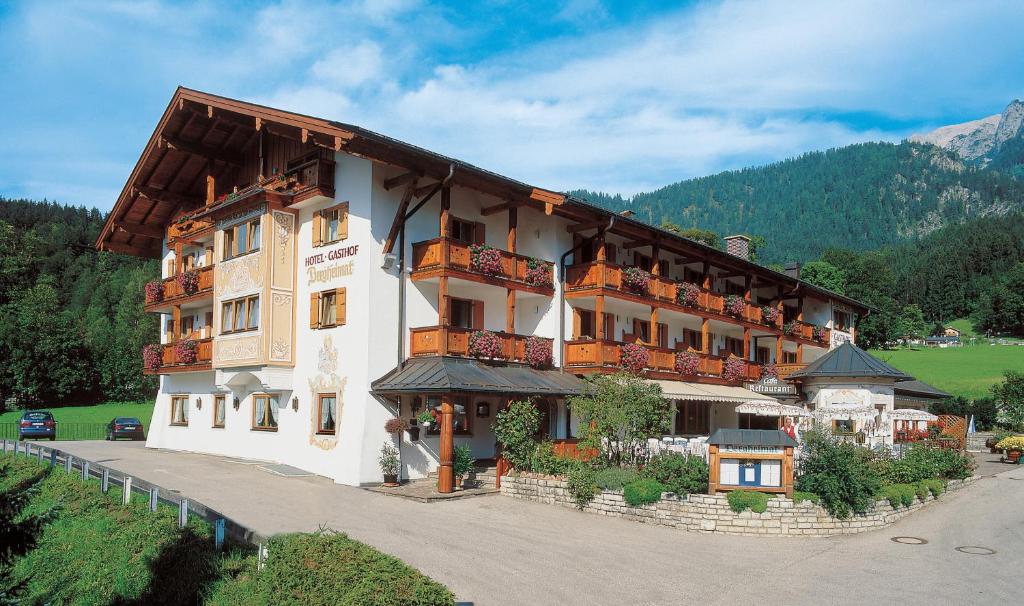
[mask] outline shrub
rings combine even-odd
[[[950,449],[943,449],[921,444],[915,444],[905,452],[901,462],[909,468],[910,478],[904,481],[911,482],[934,478],[957,479],[963,479],[971,476],[975,467],[974,459],[969,455]]]
[[[1013,435],[1002,439],[996,444],[996,448],[1002,450],[1024,450],[1024,436],[1017,436]]]
[[[378,460],[379,466],[383,475],[399,475],[401,466],[400,455],[399,450],[389,443],[383,443]]]
[[[493,427],[496,439],[502,445],[502,456],[510,462],[515,469],[522,470],[528,470],[533,456],[537,448],[537,442],[534,437],[538,430],[540,421],[540,414],[536,407],[528,400],[510,402],[507,408],[497,413],[495,423]]]
[[[748,508],[755,513],[762,513],[766,511],[768,502],[771,498],[768,494],[756,491],[736,490],[727,493],[727,500],[731,509],[738,514]]]
[[[649,350],[641,344],[631,343],[620,345],[620,364],[623,369],[634,374],[640,374],[647,366],[649,362],[650,354]]]
[[[610,467],[598,470],[595,474],[595,481],[598,487],[604,490],[615,491],[621,491],[625,485],[640,479],[640,474],[634,470],[629,468]]]
[[[485,330],[477,330],[470,334],[468,342],[468,351],[469,355],[479,358],[499,358],[501,355],[501,339],[493,332]]]
[[[643,477],[656,480],[665,486],[666,490],[681,496],[693,493],[705,493],[708,489],[709,469],[707,464],[702,457],[672,453],[654,456],[640,473]]]
[[[486,245],[470,245],[470,265],[473,270],[488,276],[497,276],[502,273],[501,260],[501,256],[498,250]]]
[[[687,376],[693,376],[698,373],[700,365],[700,358],[696,353],[688,352],[677,352],[675,359],[675,370],[681,374]]]
[[[647,290],[650,279],[650,274],[641,268],[633,266],[625,269],[622,274],[622,283],[631,290],[637,292],[643,292]]]
[[[944,484],[941,480],[933,478],[924,480],[922,482],[928,489],[932,496],[936,498],[944,492],[945,488]]]
[[[815,504],[820,504],[820,497],[816,494],[810,492],[798,491],[794,491],[793,494],[792,500],[797,503],[808,501]]]
[[[429,606],[454,605],[454,596],[449,590],[398,559],[380,552],[341,533],[326,530],[308,534],[289,534],[273,536],[268,543],[268,555],[262,570],[257,571],[254,557],[244,571],[231,581],[218,586],[206,603],[214,606],[335,604],[340,605],[355,605],[372,604],[377,606],[406,605]]]
[[[473,467],[475,460],[468,445],[459,445],[454,448],[453,455],[453,475],[458,478],[464,477]]]
[[[871,466],[871,453],[867,450],[852,444],[835,442],[829,435],[816,431],[809,431],[804,434],[804,454],[801,464],[801,473],[796,486],[797,490],[819,494],[821,503],[832,516],[842,519],[848,517],[853,513],[863,513],[871,509],[881,484],[878,474]]]
[[[623,488],[623,497],[626,503],[635,507],[654,503],[658,502],[661,498],[662,493],[666,491],[666,487],[658,481],[651,479],[640,479],[627,484]]]
[[[595,477],[595,471],[589,465],[579,462],[575,462],[571,467],[567,475],[567,488],[572,496],[578,509],[582,510],[593,498],[598,492],[598,488]]]
[[[679,283],[676,290],[676,302],[681,305],[692,307],[696,307],[699,301],[699,296],[701,292],[701,288],[696,284],[688,282]]]
[[[535,472],[550,475],[563,475],[568,472],[574,460],[558,456],[554,452],[554,444],[550,441],[543,441],[537,445],[530,464],[530,469]]]
[[[913,502],[916,496],[916,490],[914,485],[910,484],[891,484],[882,487],[881,492],[882,496],[889,502],[893,509],[897,509],[901,506],[909,507]]]
[[[549,366],[552,361],[552,355],[553,343],[551,340],[533,336],[526,338],[525,345],[525,359],[528,364],[534,367],[539,368]]]
[[[915,494],[920,501],[922,502],[926,501],[930,493],[930,491],[927,485],[926,486],[922,480],[913,484]]]

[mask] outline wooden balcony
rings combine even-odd
[[[144,368],[144,374],[165,374],[183,372],[209,371],[212,367],[213,338],[195,340],[196,345],[195,360],[187,363],[182,362],[177,359],[174,343],[163,344],[161,365],[157,368]]]
[[[278,184],[278,188],[289,191],[292,195],[292,204],[316,197],[335,198],[335,161],[319,156],[319,149],[305,156],[289,161],[287,169],[283,173],[281,180],[284,184]]]
[[[783,329],[784,334],[827,347],[830,342],[831,338],[831,331],[827,328],[818,326],[797,320],[785,323]]]
[[[500,267],[497,273],[493,275],[486,274],[473,265],[470,244],[447,238],[436,238],[431,240],[414,243],[412,249],[412,280],[422,280],[444,275],[542,294],[548,296],[553,296],[553,264],[543,261],[546,279],[530,281],[530,263],[537,261],[529,257],[496,249],[500,259]]]
[[[469,350],[470,335],[477,330],[455,327],[432,326],[410,329],[410,357],[448,355],[464,357],[471,357]],[[526,341],[530,337],[498,331],[489,331],[496,335],[501,343],[499,356],[495,359],[506,361],[527,363]],[[537,337],[551,346],[554,340]]]
[[[178,276],[167,277],[161,281],[162,287],[162,296],[154,297],[151,293],[147,293],[144,307],[146,311],[162,311],[182,302],[197,300],[212,296],[214,283],[214,265],[209,265],[194,270],[197,274],[198,281],[195,289],[187,292]]]
[[[743,368],[739,376],[728,382],[723,376],[727,358],[694,351],[688,352],[697,355],[700,361],[696,375],[683,375],[675,369],[676,356],[680,351],[648,345],[644,345],[650,354],[645,373],[649,378],[676,380],[712,379],[716,382],[729,383],[739,383],[747,381],[757,381],[760,377],[760,367],[756,362],[743,361]],[[624,343],[607,340],[592,340],[587,339],[566,342],[565,363],[566,368],[572,368],[605,371],[619,370],[621,363],[621,348]]]
[[[806,367],[808,365],[804,363],[777,363],[776,367],[779,379],[786,379],[791,374]]]

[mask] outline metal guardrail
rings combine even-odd
[[[61,441],[84,440],[104,440],[107,432],[107,423],[62,422],[57,420],[56,427],[56,440]],[[0,423],[0,439],[17,440],[19,427],[19,423]]]
[[[222,547],[225,535],[248,544],[262,546],[266,544],[266,538],[202,503],[185,498],[178,493],[105,466],[40,443],[2,439],[0,453],[12,452],[16,456],[36,458],[41,464],[47,463],[52,467],[61,467],[67,473],[76,473],[84,480],[99,480],[101,491],[106,493],[111,485],[122,487],[123,493],[123,503],[127,505],[139,494],[144,495],[151,511],[156,511],[159,502],[179,509],[179,527],[184,527],[190,514],[213,525],[218,548]]]

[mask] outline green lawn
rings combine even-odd
[[[977,336],[972,321],[966,318],[961,318],[947,323],[947,326],[955,328],[961,331],[961,339],[965,339]]]
[[[51,412],[58,423],[108,423],[112,418],[122,416],[139,418],[148,430],[153,411],[153,402],[140,403],[110,402],[91,406],[78,406],[46,408],[42,409]],[[15,410],[0,414],[0,424],[17,422],[23,412]]]
[[[989,387],[1002,381],[1002,372],[1008,369],[1019,370],[1024,369],[1024,346],[991,346],[986,344],[943,349],[922,347],[914,349],[901,348],[894,350],[871,350],[872,355],[921,380],[952,394],[972,398],[990,396]]]

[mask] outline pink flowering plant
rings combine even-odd
[[[493,332],[485,330],[478,330],[470,334],[468,349],[471,356],[479,358],[496,358],[500,357],[501,351],[501,341],[497,335]]]
[[[784,334],[789,335],[794,335],[797,331],[797,326],[796,322],[791,321],[784,324],[783,329]]]
[[[161,344],[148,344],[143,347],[142,354],[145,369],[158,369],[162,364],[162,356],[163,348]]]
[[[553,286],[552,269],[552,265],[543,261],[533,258],[527,259],[527,268],[524,278],[527,283],[539,287],[545,287],[549,288]]]
[[[194,340],[188,339],[184,339],[175,342],[174,347],[174,351],[175,359],[178,364],[192,364],[196,362],[197,358],[197,344]]]
[[[773,378],[778,378],[778,370],[776,364],[769,362],[771,363],[762,364],[760,368],[760,379]]]
[[[745,301],[738,295],[730,295],[726,298],[725,305],[725,311],[729,314],[738,317],[742,316],[746,308]]]
[[[196,293],[199,288],[199,274],[198,270],[189,270],[191,271],[186,271],[176,276],[176,281],[178,285],[186,295],[191,295]]]
[[[527,363],[532,366],[538,368],[549,366],[552,360],[552,341],[537,337],[531,336],[525,340],[525,358]]]
[[[648,365],[650,357],[650,353],[648,349],[642,345],[638,344],[624,344],[620,346],[620,364],[623,369],[634,374],[640,374]]]
[[[812,330],[812,338],[817,341],[825,341],[825,331],[824,327],[815,325]]]
[[[690,282],[683,282],[677,285],[676,294],[676,302],[681,305],[692,307],[696,307],[698,303],[701,290],[699,286]]]
[[[622,283],[629,289],[635,292],[646,292],[650,281],[650,274],[641,268],[633,266],[625,269],[622,276]]]
[[[738,357],[732,356],[727,359],[723,366],[722,378],[731,382],[740,380],[744,377],[746,368],[746,363]]]
[[[471,256],[470,263],[471,269],[488,276],[497,276],[502,274],[501,256],[498,250],[486,245],[472,245],[469,247]]]
[[[765,305],[760,307],[762,320],[766,324],[771,325],[775,325],[779,317],[779,311],[777,307]]]
[[[696,353],[690,352],[677,352],[675,359],[675,370],[685,376],[692,376],[697,375],[700,365],[700,358]]]
[[[145,299],[147,303],[158,302],[162,301],[164,294],[163,282],[159,280],[152,280],[154,281],[147,282],[144,287]]]

